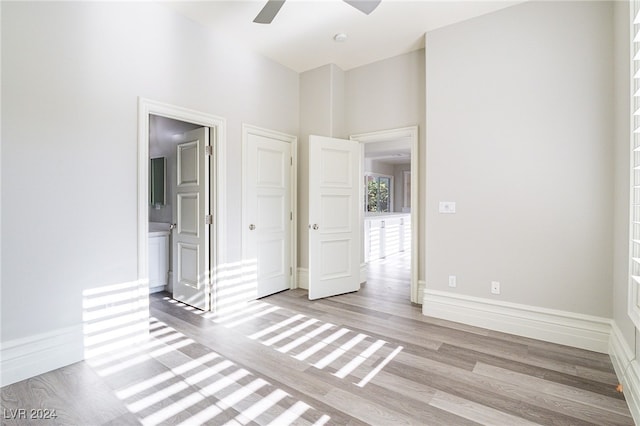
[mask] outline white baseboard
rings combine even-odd
[[[422,305],[424,300],[424,295],[426,287],[426,282],[423,280],[418,280],[418,300],[415,302]]]
[[[67,327],[6,341],[0,342],[0,386],[4,386],[81,361],[91,352],[96,354],[100,351],[115,350],[118,344],[124,345],[134,342],[147,340],[149,325],[149,282],[145,279],[87,289],[83,291],[82,308],[82,323]],[[107,329],[116,327],[128,335],[117,341],[109,341],[108,345],[103,344],[105,336],[100,333]]]
[[[308,290],[309,277],[307,268],[299,268],[301,267],[297,268],[297,288],[305,289]]]
[[[365,261],[365,263],[361,263],[360,268],[360,284],[361,284],[367,281],[367,277],[368,265]]]
[[[625,398],[628,405],[635,424],[640,424],[640,366],[635,358],[633,350],[627,344],[622,336],[621,332],[616,323],[612,321],[612,329],[609,347],[609,354],[611,359],[617,376],[623,387]]]
[[[424,293],[423,314],[429,316],[503,332],[604,353],[608,353],[611,330],[611,323],[610,319],[524,305],[426,289]]]
[[[0,351],[0,386],[4,386],[80,361],[84,359],[84,338],[82,324],[28,337],[16,339],[8,342],[3,342]]]

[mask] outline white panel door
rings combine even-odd
[[[202,310],[210,310],[210,242],[209,225],[205,223],[210,207],[210,185],[209,181],[210,167],[209,157],[205,154],[209,142],[209,130],[203,127],[183,134],[184,142],[177,145],[176,191],[173,203],[173,212],[176,225],[173,235],[173,298]]]
[[[359,210],[360,182],[360,146],[358,142],[310,135],[309,143],[309,299],[316,299],[359,290],[360,238],[361,227]]]
[[[250,273],[255,278],[256,296],[258,298],[289,289],[291,284],[291,222],[292,218],[291,193],[291,144],[277,139],[248,130],[245,136],[247,149],[244,220],[244,256],[246,267],[256,269]]]

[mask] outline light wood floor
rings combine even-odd
[[[303,290],[288,291],[250,303],[244,310],[222,317],[209,316],[171,300],[168,294],[151,295],[151,338],[146,345],[133,346],[2,388],[3,424],[125,425],[144,424],[322,424],[517,425],[524,424],[565,425],[633,425],[623,394],[615,392],[617,381],[609,356],[424,317],[419,306],[409,303],[408,270],[397,269],[407,265],[407,259],[395,258],[372,265],[369,279],[360,292],[309,302]],[[10,419],[15,409],[56,409],[56,421]]]

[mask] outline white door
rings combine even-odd
[[[359,290],[360,238],[361,227],[359,210],[360,184],[360,143],[352,141],[310,135],[309,143],[309,299],[316,299]]]
[[[291,171],[292,167],[291,144],[252,128],[246,127],[245,132],[246,144],[245,203],[243,223],[245,269],[250,268],[249,275],[255,277],[256,297],[260,298],[277,292],[289,289],[291,284],[291,225],[292,221],[291,188]]]
[[[206,223],[210,210],[210,158],[206,152],[209,141],[209,131],[205,127],[184,133],[182,142],[177,147],[176,190],[173,206],[174,219],[176,226],[173,235],[173,270],[174,274],[173,291],[174,299],[203,310],[210,310],[210,225]]]

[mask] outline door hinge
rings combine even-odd
[[[293,270],[291,266],[290,269],[290,276],[293,276]]]
[[[292,222],[293,218],[293,214],[294,213],[290,212],[290,219]]]
[[[291,167],[293,164],[293,159],[294,158],[290,157],[290,161]]]
[[[205,148],[205,154],[208,156],[213,156],[213,146],[211,145],[206,145]]]
[[[213,215],[209,214],[205,215],[205,223],[206,225],[210,225],[213,224]]]

